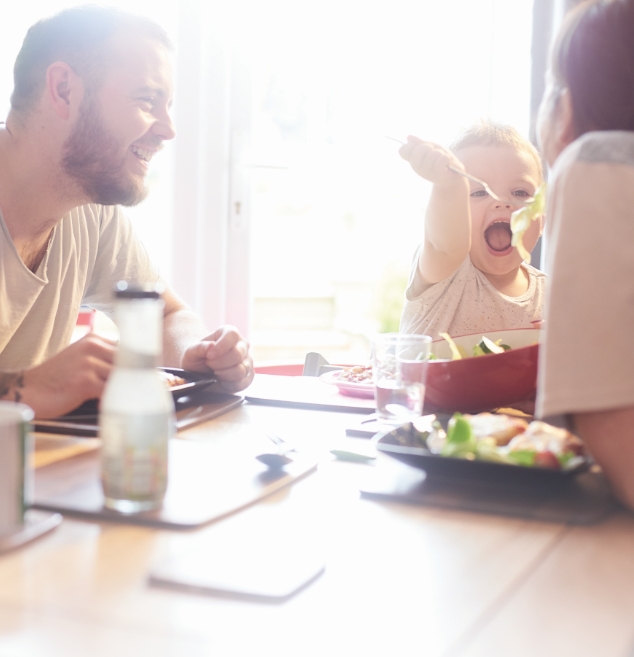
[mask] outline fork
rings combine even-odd
[[[295,447],[273,432],[267,432],[267,436],[271,441],[277,445],[277,451],[270,453],[263,453],[256,456],[256,459],[268,466],[270,468],[280,468],[294,461],[286,454],[295,450]]]
[[[448,169],[468,179],[477,184],[481,185],[486,192],[495,200],[499,202],[507,203],[518,206],[524,206],[532,201],[517,201],[519,200],[504,201],[496,194],[490,188],[487,183],[463,170],[458,169],[452,165],[448,165]],[[386,138],[404,145],[406,143],[399,139],[388,136],[387,135]]]

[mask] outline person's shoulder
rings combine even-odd
[[[594,131],[586,133],[567,146],[559,156],[555,165],[556,169],[566,168],[577,162],[600,164],[622,164],[634,166],[634,131]]]
[[[433,283],[423,282],[418,266],[418,256],[420,252],[420,246],[416,253],[410,278],[405,294],[407,301],[416,301],[430,298],[442,293],[458,281],[462,281],[466,278],[476,276],[469,270],[474,269],[468,256],[461,265],[444,279]]]

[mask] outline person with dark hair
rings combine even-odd
[[[173,89],[169,39],[161,28],[148,19],[105,7],[84,6],[72,8],[37,23],[28,31],[14,68],[15,86],[6,125],[0,131],[0,383],[0,398],[26,402],[35,410],[36,418],[61,415],[90,398],[99,398],[112,366],[115,346],[107,340],[92,334],[69,346],[81,303],[111,314],[113,290],[117,282],[159,283],[159,274],[120,208],[143,201],[147,193],[145,182],[149,161],[175,133],[170,114]],[[233,391],[245,388],[254,377],[248,344],[234,327],[224,325],[209,335],[200,320],[171,290],[165,288],[164,337],[165,364],[201,372],[213,369],[223,389]]]
[[[399,152],[417,174],[434,184],[426,212],[424,240],[416,252],[407,289],[400,330],[407,333],[424,333],[436,339],[442,332],[457,336],[471,333],[531,327],[541,319],[546,283],[544,274],[523,261],[522,255],[511,243],[510,215],[534,195],[542,180],[541,159],[534,146],[511,126],[489,122],[482,122],[464,131],[449,148],[410,136]],[[526,234],[524,243],[530,252],[534,247],[541,232],[541,220],[533,222]],[[471,183],[448,167],[464,171],[486,182],[500,200],[496,200],[478,183]]]
[[[634,315],[634,0],[589,0],[569,12],[553,47],[551,65],[538,123],[541,146],[552,171],[546,212],[549,218],[546,245],[546,261],[551,277],[543,341],[540,350],[537,412],[544,417],[564,414],[605,472],[619,498],[634,510],[634,352],[631,339]]]

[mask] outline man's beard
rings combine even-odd
[[[64,154],[61,164],[63,171],[77,183],[90,201],[99,204],[133,206],[144,200],[149,191],[140,178],[125,173],[125,161],[126,153],[113,135],[109,133],[103,124],[98,107],[90,99],[86,99],[81,107],[79,116],[73,131],[64,144]]]

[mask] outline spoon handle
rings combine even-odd
[[[467,173],[463,170],[457,168],[452,165],[448,165],[448,169],[482,186],[487,193],[495,200],[499,202],[503,202],[498,195],[496,195],[486,183],[480,179]],[[511,201],[510,204],[518,206],[525,206],[529,201]],[[406,143],[399,139],[385,135],[386,138],[403,145]]]
[[[489,187],[485,182],[469,174],[465,171],[461,170],[457,168],[452,165],[448,165],[448,168],[452,171],[476,183],[481,185],[484,189],[494,200],[501,201],[501,200]]]
[[[489,187],[485,182],[451,165],[448,165],[448,168],[452,171],[478,184],[482,185],[486,192],[493,198],[498,201],[500,201],[500,199]],[[385,137],[390,140],[394,141],[403,145],[407,143],[397,138],[386,135]]]

